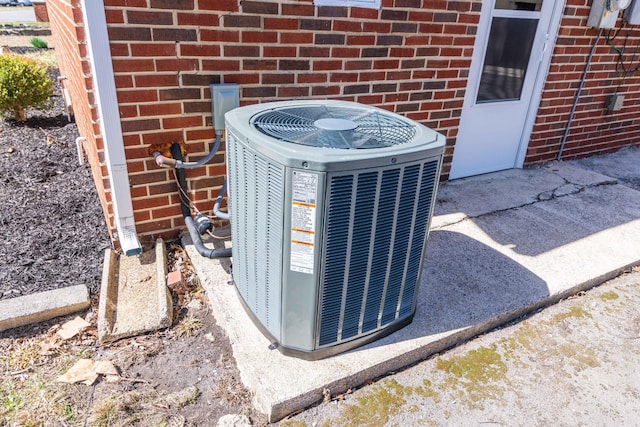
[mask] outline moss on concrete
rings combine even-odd
[[[574,318],[578,319],[579,318],[590,318],[593,316],[589,312],[582,307],[576,305],[571,307],[566,311],[562,313],[557,314],[552,318],[552,322],[559,322],[567,319]]]
[[[500,354],[495,348],[479,347],[478,349],[470,350],[466,355],[453,357],[446,359],[441,357],[436,363],[436,368],[450,375],[443,383],[453,391],[457,391],[459,400],[471,407],[482,408],[481,402],[485,399],[500,399],[504,391],[507,380],[507,367]]]
[[[432,382],[427,379],[423,379],[423,386],[415,388],[416,394],[424,398],[432,399],[434,403],[438,403],[441,401],[440,394],[433,386]]]
[[[616,300],[620,297],[619,296],[616,292],[612,291],[608,291],[600,295],[600,299],[603,301],[611,301]]]
[[[343,413],[343,418],[339,424],[345,427],[381,427],[385,425],[391,417],[398,414],[401,408],[407,401],[402,397],[407,391],[407,387],[401,385],[394,379],[383,380],[382,385],[373,385],[371,391],[361,396],[357,397],[357,404],[347,405]]]

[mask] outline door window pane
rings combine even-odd
[[[478,92],[477,103],[496,101],[519,100],[523,85],[537,28],[538,19],[529,19],[494,17],[492,21]]]
[[[541,11],[542,0],[496,0],[495,5],[495,9],[512,10],[535,11]]]

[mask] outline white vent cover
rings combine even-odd
[[[392,332],[409,323],[413,317],[429,223],[434,202],[444,146],[444,136],[405,118],[380,109],[343,101],[293,101],[247,106],[226,113],[227,137],[227,162],[233,247],[233,281],[246,309],[258,327],[285,353],[308,359],[317,359],[350,349]]]

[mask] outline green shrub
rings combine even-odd
[[[40,38],[36,37],[35,37],[30,40],[31,45],[36,48],[44,49],[48,48],[48,45],[46,41]]]
[[[44,108],[50,105],[50,98],[53,94],[53,81],[49,78],[46,67],[31,59],[15,55],[0,55],[0,113],[11,115],[17,120],[24,122],[26,118],[25,109],[29,107]]]

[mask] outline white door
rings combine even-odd
[[[552,46],[559,23],[563,4],[563,0],[483,0],[481,15],[477,33],[459,129],[449,178],[452,179],[522,166],[526,149],[540,99],[542,88],[548,69]]]

